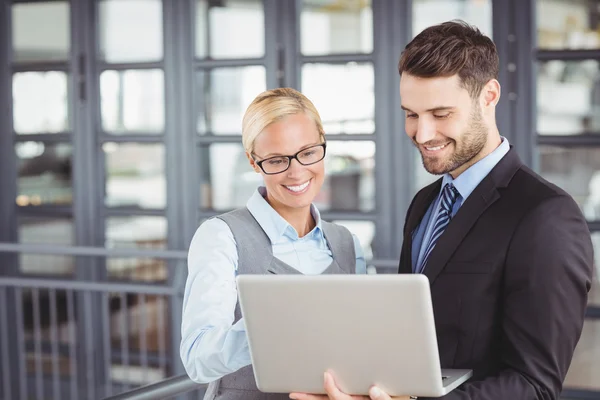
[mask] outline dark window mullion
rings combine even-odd
[[[600,319],[600,305],[591,305],[587,307],[585,317],[587,319]]]
[[[101,72],[109,70],[121,71],[130,70],[139,70],[164,69],[164,64],[163,60],[158,62],[147,62],[125,63],[114,63],[98,62],[98,70]]]
[[[35,217],[68,217],[72,218],[73,214],[72,207],[65,205],[52,205],[44,204],[46,205],[32,206],[16,206],[18,216]]]
[[[597,146],[600,150],[600,132],[588,132],[577,135],[544,135],[538,134],[536,139],[538,145],[549,145],[565,147],[593,147]]]
[[[135,133],[135,134],[127,132],[128,133],[110,133],[104,132],[98,135],[98,141],[101,143],[109,142],[122,143],[155,143],[162,144],[164,141],[164,133],[155,134],[146,132],[142,133]]]
[[[27,3],[44,2],[65,2],[68,0],[12,0],[10,1],[14,4],[19,3]]]
[[[204,146],[213,144],[224,143],[231,143],[242,144],[242,139],[241,134],[234,134],[220,135],[206,134],[204,135],[198,135],[196,140],[198,146]]]
[[[197,70],[207,70],[219,68],[243,67],[250,66],[263,66],[266,64],[266,60],[263,56],[262,58],[238,59],[196,59],[194,62],[194,68]]]
[[[46,62],[24,63],[16,63],[11,66],[11,70],[13,73],[32,72],[44,72],[57,71],[70,73],[72,67],[66,62],[60,61],[58,62]]]
[[[592,234],[596,232],[600,233],[600,221],[588,221],[588,226]]]
[[[551,61],[555,60],[568,61],[578,61],[600,59],[600,49],[586,50],[543,50],[537,49],[535,53],[535,58],[539,61]]]
[[[103,213],[103,218],[112,217],[121,217],[144,216],[158,216],[162,217],[166,216],[166,211],[163,209],[146,209],[138,207],[132,206],[118,206],[116,207],[106,207]]]
[[[566,388],[568,389],[563,390],[561,394],[561,398],[565,400],[596,400],[600,397],[597,391],[582,389],[572,389]]]
[[[300,56],[300,60],[301,64],[314,63],[341,64],[352,62],[356,62],[361,63],[365,62],[368,63],[373,63],[374,59],[374,54],[353,53],[351,54],[336,54],[313,56]]]
[[[71,143],[73,132],[62,132],[60,133],[48,133],[26,134],[14,134],[14,141],[15,143],[35,141],[45,143],[60,143],[64,142]]]

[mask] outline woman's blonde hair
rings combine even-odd
[[[324,132],[320,116],[314,105],[306,96],[294,89],[290,88],[279,88],[266,91],[258,95],[248,107],[243,118],[242,125],[242,142],[245,150],[249,153],[253,152],[255,139],[270,125],[288,116],[304,112],[314,121],[322,141],[324,138]]]

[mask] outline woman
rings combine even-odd
[[[243,119],[242,142],[251,167],[263,177],[265,187],[259,187],[243,208],[206,221],[199,227],[191,243],[188,258],[188,275],[183,306],[181,356],[188,375],[195,381],[210,384],[204,399],[287,399],[289,395],[261,393],[256,389],[243,319],[238,305],[235,278],[236,274],[253,273],[297,273],[310,274],[333,273],[366,273],[366,268],[363,254],[357,239],[344,227],[322,221],[319,212],[312,203],[324,181],[325,138],[319,114],[310,100],[296,90],[285,88],[267,91],[259,95],[249,106]]]

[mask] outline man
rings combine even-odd
[[[557,399],[582,330],[593,265],[593,251],[588,227],[577,205],[567,193],[546,181],[522,164],[516,152],[500,134],[495,123],[495,108],[499,100],[498,57],[494,44],[477,29],[461,22],[447,22],[425,29],[406,46],[399,63],[401,105],[406,114],[406,133],[419,150],[426,170],[443,177],[416,194],[406,215],[399,273],[424,273],[430,280],[441,364],[443,368],[473,369],[473,378],[443,398],[450,400]],[[328,377],[328,397],[339,400],[354,398],[339,392]],[[372,399],[390,399],[386,394],[371,394]],[[302,395],[291,394],[297,399],[311,399]]]

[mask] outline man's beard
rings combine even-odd
[[[454,140],[450,139],[451,143],[447,145],[454,145],[454,150],[450,157],[446,159],[435,157],[426,157],[421,153],[424,168],[430,173],[436,175],[442,175],[448,173],[457,169],[470,161],[480,153],[486,144],[488,131],[481,114],[481,110],[475,105],[471,112],[469,125],[466,132],[460,138],[459,144]]]

